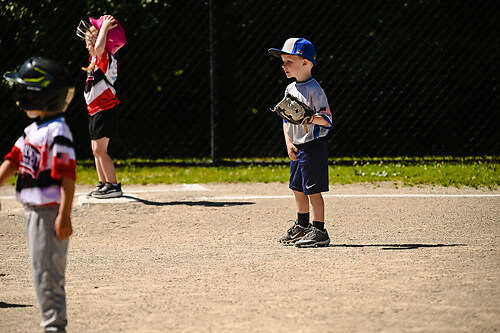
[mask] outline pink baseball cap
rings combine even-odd
[[[126,42],[126,38],[124,30],[120,23],[115,19],[116,27],[112,29],[108,30],[107,39],[105,49],[109,52],[114,55],[120,48],[124,46]],[[99,31],[100,31],[104,18],[102,15],[99,19],[95,19],[91,17],[88,17],[92,25]]]

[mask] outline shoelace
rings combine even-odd
[[[294,225],[293,226],[289,228],[287,232],[290,233],[294,231],[297,226],[299,226],[297,222],[298,221],[290,220],[287,222],[294,222]]]
[[[305,235],[304,235],[303,239],[310,239],[315,237],[316,235],[320,230],[316,228],[311,226],[312,227],[307,228],[306,231]]]

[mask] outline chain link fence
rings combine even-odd
[[[304,37],[312,41],[318,52],[313,74],[327,94],[334,119],[334,127],[328,138],[331,157],[360,156],[425,156],[434,155],[475,156],[500,154],[499,114],[500,104],[498,85],[499,68],[500,2],[491,0],[450,2],[430,0],[386,1],[307,1],[140,0],[104,1],[9,1],[1,0],[0,62],[2,72],[15,69],[30,56],[43,56],[53,58],[65,64],[75,81],[77,92],[66,117],[74,135],[78,159],[92,158],[87,128],[87,116],[83,94],[85,73],[79,68],[88,64],[88,56],[84,43],[74,35],[79,20],[111,13],[123,24],[128,42],[116,55],[119,65],[119,76],[116,85],[120,101],[120,137],[109,144],[112,158],[185,159],[265,158],[286,156],[280,119],[268,110],[282,98],[288,80],[281,69],[281,62],[267,53],[269,47],[280,48],[288,37]],[[29,121],[14,107],[8,86],[4,82],[0,85],[2,134],[0,138],[0,154],[6,154]]]

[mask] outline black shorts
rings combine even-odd
[[[118,113],[116,105],[114,108],[102,111],[90,116],[89,123],[89,134],[91,140],[96,140],[100,139],[104,137],[116,139],[118,134],[118,129],[117,120],[118,118],[117,111]]]

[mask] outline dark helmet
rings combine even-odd
[[[42,58],[30,58],[24,62],[18,72],[6,72],[3,77],[8,81],[18,86],[14,96],[17,106],[23,110],[31,110],[54,111],[65,112],[74,95],[74,87],[68,75],[62,66],[53,60]]]

